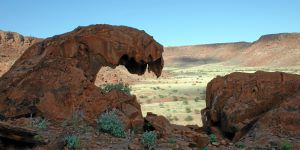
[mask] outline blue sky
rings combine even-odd
[[[134,27],[144,30],[155,38],[159,42],[165,46],[190,45],[199,44],[244,41],[254,41],[264,34],[287,32],[300,32],[300,0],[191,0],[94,0],[25,0],[2,0],[0,12],[0,29],[5,30],[18,32],[24,35],[29,35],[44,38],[70,31],[77,27],[92,24],[102,24],[125,25]]]

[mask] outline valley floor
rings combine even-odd
[[[230,66],[224,65],[221,63],[216,63],[214,64],[210,64],[195,66],[178,67],[178,65],[172,66],[165,66],[164,71],[170,72],[170,76],[157,78],[144,78],[136,82],[131,86],[133,95],[135,94],[142,107],[143,115],[147,115],[147,112],[152,112],[157,114],[166,116],[172,123],[181,125],[194,124],[201,126],[202,124],[200,112],[205,106],[205,102],[206,86],[208,82],[217,76],[223,76],[232,72],[245,72],[252,73],[259,70],[263,71],[274,72],[283,72],[296,74],[300,74],[300,70],[299,66],[293,67],[252,67]]]

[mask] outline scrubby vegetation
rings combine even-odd
[[[210,134],[209,136],[210,142],[217,142],[217,138],[215,134]]]
[[[39,119],[31,119],[31,121],[29,125],[30,128],[35,128],[40,130],[44,130],[48,128],[49,122],[47,119],[37,118]]]
[[[199,148],[199,150],[209,150],[209,148],[207,147],[202,147],[204,148]]]
[[[67,145],[68,148],[71,149],[77,149],[81,148],[81,145],[79,137],[75,135],[70,135],[65,138]]]
[[[185,118],[185,121],[192,121],[193,119],[193,117],[189,115]]]
[[[109,92],[114,89],[117,89],[122,91],[128,95],[130,95],[131,89],[129,86],[123,83],[113,83],[115,84],[108,83],[110,84],[105,84],[101,86],[104,91]]]
[[[119,137],[125,137],[125,135],[124,126],[122,122],[117,115],[115,111],[108,111],[106,112],[105,112],[99,116],[96,122],[97,124],[97,130],[109,133],[114,136]]]
[[[236,142],[236,147],[240,149],[246,148],[245,147],[244,143],[240,142],[238,142],[237,144]]]
[[[157,136],[155,132],[153,131],[151,131],[147,132],[147,131],[143,133],[142,137],[141,142],[146,148],[150,150],[153,149],[156,144],[157,140]]]
[[[168,143],[173,144],[177,143],[176,142],[176,139],[174,137],[170,137],[168,140]]]
[[[280,145],[282,146],[280,146],[282,150],[292,150],[293,148],[293,147],[292,143],[288,142],[289,141],[285,141]]]
[[[71,118],[68,119],[63,121],[61,125],[65,128],[70,127],[74,130],[79,131],[82,133],[84,133],[88,132],[90,128],[87,123],[87,122],[84,121],[83,117],[83,113],[80,111],[74,111],[72,114]]]

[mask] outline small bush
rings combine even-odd
[[[186,107],[186,113],[191,113],[192,112],[191,109],[192,108]]]
[[[40,130],[44,130],[48,128],[49,122],[47,119],[43,119],[39,118],[35,119],[31,118],[31,124],[28,126],[31,128],[36,128]]]
[[[199,148],[199,150],[209,150],[209,148],[207,147],[202,147],[204,148]]]
[[[168,139],[168,143],[173,144],[177,143],[176,142],[176,141],[175,137],[171,137]]]
[[[186,105],[190,104],[187,102],[189,101],[185,99],[184,101],[183,99],[183,104]]]
[[[172,90],[173,93],[177,93],[179,91],[175,89],[176,90]]]
[[[293,146],[292,143],[286,141],[281,144],[281,149],[284,150],[292,150]]]
[[[97,130],[99,131],[103,131],[112,134],[114,136],[119,137],[123,137],[125,136],[124,127],[122,122],[119,118],[115,112],[116,111],[108,111],[110,112],[106,112],[101,115],[98,118],[96,122],[97,124]]]
[[[131,90],[129,86],[123,83],[117,83],[115,84],[106,84],[102,85],[103,90],[107,92],[109,92],[114,89],[118,89],[118,90],[122,91],[128,95],[130,95]]]
[[[193,119],[193,117],[189,115],[189,117],[188,115],[185,119],[185,121],[192,121]]]
[[[217,138],[215,134],[210,134],[209,136],[210,142],[217,142]]]
[[[237,144],[236,142],[236,147],[240,149],[245,148],[245,147],[244,143],[238,142]]]
[[[162,103],[160,103],[159,106],[160,108],[164,108],[164,104]]]
[[[48,127],[49,122],[48,121],[47,119],[43,119],[39,120],[39,121],[36,125],[37,128],[43,130],[47,129]]]
[[[201,114],[201,111],[199,109],[195,109],[194,112],[196,114]]]
[[[80,140],[78,136],[74,135],[69,135],[71,136],[67,136],[65,140],[66,140],[67,144],[67,147],[71,149],[79,149],[81,146]]]
[[[150,150],[156,145],[157,137],[156,133],[154,131],[150,131],[148,132],[144,132],[142,136],[141,142],[144,146]]]
[[[172,118],[176,121],[178,121],[179,120],[177,116],[175,116]]]
[[[195,102],[199,102],[200,100],[199,96],[198,98],[197,96],[194,100]]]

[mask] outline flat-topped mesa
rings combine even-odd
[[[112,98],[117,98],[120,94],[115,95],[105,94],[94,85],[97,73],[104,66],[109,66],[113,68],[119,65],[124,65],[130,73],[141,75],[147,70],[154,72],[158,78],[161,74],[164,63],[162,55],[164,48],[149,35],[143,31],[128,27],[122,26],[100,25],[92,25],[85,27],[79,27],[72,31],[64,34],[48,38],[28,48],[25,52],[16,62],[9,71],[0,78],[0,112],[3,118],[17,117],[40,112],[50,118],[65,118],[76,108],[80,109],[84,111],[90,109],[90,106],[97,104],[97,112],[91,112],[92,110],[87,111],[85,115],[91,120],[96,116],[88,113],[97,113],[108,108],[113,102]],[[136,99],[135,96],[129,96],[124,99]]]

